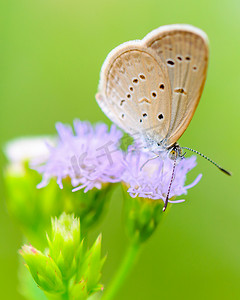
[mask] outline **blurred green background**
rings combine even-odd
[[[174,205],[168,216],[145,246],[143,250],[138,264],[116,299],[240,299],[240,209],[239,192],[240,178],[239,169],[240,124],[239,119],[240,103],[239,99],[240,65],[240,23],[239,18],[240,4],[238,0],[167,1],[159,0],[138,1],[128,0],[115,1],[97,0],[90,1],[76,0],[9,0],[0,2],[0,142],[2,147],[5,142],[18,136],[50,134],[55,133],[54,124],[58,121],[71,123],[74,118],[85,120],[110,122],[101,111],[95,101],[100,69],[105,57],[112,48],[125,41],[144,37],[148,32],[162,25],[174,23],[188,23],[201,28],[208,34],[210,41],[210,62],[207,81],[200,104],[188,129],[181,139],[179,144],[197,149],[215,160],[234,173],[232,178],[225,176],[214,167],[199,157],[197,166],[188,179],[188,183],[199,173],[203,173],[203,178],[195,188],[191,189],[184,204]],[[0,218],[0,231],[2,239],[0,247],[0,283],[1,299],[22,299],[17,290],[17,278],[18,250],[22,242],[20,231],[8,215],[3,194],[3,185],[1,179],[0,188],[1,197]],[[103,252],[109,254],[103,272],[102,281],[106,286],[121,258],[127,243],[121,224],[121,193],[120,189],[114,194],[107,216],[92,234],[93,239],[101,229],[103,233]],[[0,162],[3,166],[4,158],[1,152]]]

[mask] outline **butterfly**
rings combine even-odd
[[[195,150],[185,147],[181,147],[176,143],[188,126],[198,105],[206,79],[209,56],[208,36],[201,30],[191,25],[167,25],[155,29],[141,40],[130,41],[122,44],[110,52],[103,64],[100,75],[99,91],[96,96],[96,100],[103,111],[111,120],[131,136],[140,138],[144,143],[145,147],[159,156],[159,153],[167,151],[174,162],[172,177],[164,207],[164,211],[167,205],[171,184],[174,178],[174,172],[177,159],[183,157],[182,149],[187,149],[199,154],[214,164],[221,170],[230,176],[230,173],[204,155]]]

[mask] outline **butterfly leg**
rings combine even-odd
[[[158,154],[153,157],[149,159],[145,162],[144,163],[140,168],[140,170],[141,172],[143,168],[148,162],[157,158],[161,155]]]
[[[185,152],[181,155],[180,156],[181,159],[185,158],[185,157],[187,153],[188,152]]]

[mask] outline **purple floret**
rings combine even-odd
[[[122,152],[118,148],[122,135],[121,131],[117,129],[115,125],[112,125],[109,132],[107,125],[100,123],[94,127],[88,122],[83,122],[79,120],[74,120],[74,133],[71,126],[60,123],[55,124],[58,133],[59,139],[56,146],[54,147],[49,146],[50,155],[47,161],[36,165],[32,161],[32,167],[44,176],[38,187],[39,188],[46,186],[51,178],[55,177],[60,188],[63,188],[63,179],[69,178],[73,187],[78,187],[74,190],[85,188],[85,192],[95,187],[99,189],[101,188],[103,183],[116,182],[120,181],[120,174],[122,173],[123,165],[121,164],[122,156]]]
[[[146,163],[142,169],[142,166],[147,160],[152,158],[154,154],[147,152],[133,151],[128,153],[125,159],[125,171],[122,176],[122,179],[129,188],[128,191],[131,197],[139,197],[155,199],[161,199],[165,201],[167,192],[171,178],[173,166],[173,161],[168,157],[167,153]],[[176,167],[175,175],[170,192],[169,198],[186,194],[188,189],[194,186],[198,183],[202,176],[200,173],[195,180],[189,185],[185,185],[186,176],[188,172],[196,166],[196,157],[193,156],[189,158],[179,159],[178,163]],[[173,203],[185,201],[183,200],[177,200],[175,201],[168,201]]]

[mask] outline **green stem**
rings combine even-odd
[[[68,292],[67,292],[63,294],[62,293],[61,300],[68,300],[69,298]]]
[[[68,300],[69,298],[69,289],[68,291],[69,280],[65,280],[64,282],[63,280],[66,290],[64,294],[62,294],[61,300]]]
[[[108,300],[113,299],[125,280],[126,280],[127,276],[131,270],[135,263],[140,249],[140,244],[138,243],[132,243],[127,250],[124,257],[122,262],[118,270],[109,286],[106,291],[103,295],[102,300]]]

